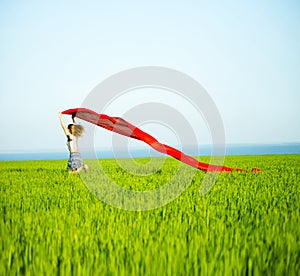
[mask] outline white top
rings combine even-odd
[[[75,136],[71,134],[67,136],[69,137],[68,138],[67,145],[70,152],[79,152],[78,142],[78,138]]]

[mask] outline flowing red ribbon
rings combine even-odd
[[[213,172],[222,171],[229,172],[234,171],[251,172],[241,168],[230,168],[225,166],[221,166],[204,163],[199,161],[192,157],[187,155],[180,151],[174,148],[167,145],[161,143],[156,139],[152,136],[133,125],[128,122],[120,117],[111,117],[104,114],[99,114],[91,110],[84,108],[76,108],[63,111],[62,114],[71,115],[106,129],[120,134],[126,136],[142,141],[146,143],[150,146],[157,151],[171,156],[191,166],[206,172]],[[254,172],[261,172],[261,170],[257,168],[253,168],[251,171]]]

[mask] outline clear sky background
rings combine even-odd
[[[120,71],[139,66],[162,66],[182,71],[198,81],[209,93],[218,107],[224,123],[227,143],[267,143],[300,142],[300,1],[277,1],[7,1],[0,1],[0,114],[1,122],[0,151],[41,150],[65,149],[65,139],[57,117],[58,111],[79,106],[91,90],[99,83],[108,77]],[[112,115],[116,116],[120,115],[116,109]],[[151,133],[151,125],[146,129]],[[126,97],[122,105],[126,105]]]

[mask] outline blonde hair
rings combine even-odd
[[[73,135],[77,137],[79,137],[83,134],[84,130],[84,127],[82,125],[76,124],[69,124],[68,127],[69,131],[73,125],[74,127],[74,131]]]

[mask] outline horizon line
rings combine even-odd
[[[0,149],[0,154],[7,154],[11,153],[14,154],[45,153],[60,153],[65,151],[68,152],[67,148],[53,148],[45,149],[47,148],[43,149]],[[234,143],[230,143],[224,144],[225,148],[229,146],[261,146],[292,145],[299,145],[300,147],[300,141],[296,142],[250,142]],[[121,147],[123,148],[116,148],[112,149],[111,147],[98,147],[91,150],[100,151],[125,151],[129,148]],[[201,147],[208,147],[210,148],[214,145],[205,143],[206,144],[192,145],[185,145],[184,147],[189,149],[200,149],[201,151]],[[153,149],[148,145],[143,145],[145,146],[140,146],[132,147],[129,149],[134,150],[140,150]],[[182,147],[182,145],[170,145],[170,146],[175,148]],[[223,146],[223,144],[215,144],[215,146],[219,146],[219,145]]]

